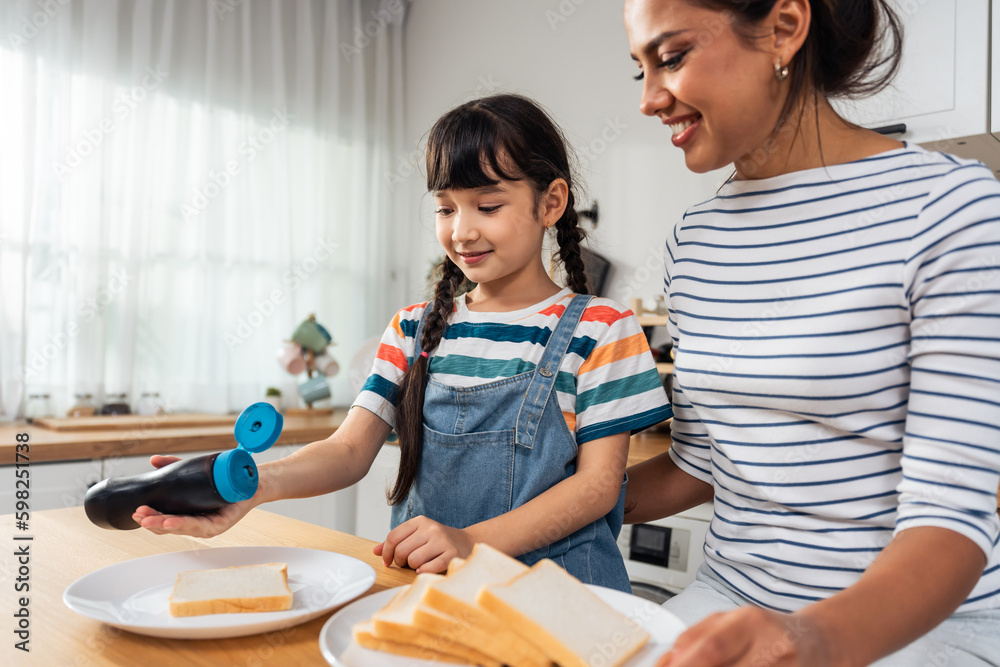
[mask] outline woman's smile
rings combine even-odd
[[[700,124],[701,114],[695,113],[681,116],[674,116],[663,119],[663,123],[670,127],[672,134],[671,140],[674,145],[681,148],[692,136]]]

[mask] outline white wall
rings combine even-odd
[[[687,207],[710,197],[730,172],[719,171],[704,175],[691,174],[685,167],[681,150],[671,146],[669,129],[638,111],[641,84],[631,78],[638,72],[631,59],[622,22],[622,2],[607,0],[414,0],[409,10],[405,34],[406,146],[412,152],[401,157],[399,190],[405,226],[419,224],[410,271],[412,302],[424,298],[421,291],[430,261],[441,253],[434,239],[429,197],[425,197],[422,148],[429,128],[438,117],[452,107],[474,97],[494,92],[516,91],[542,102],[562,127],[580,159],[582,182],[586,186],[577,208],[586,208],[596,198],[602,211],[599,226],[591,237],[591,247],[609,258],[615,265],[606,294],[624,303],[636,296],[651,299],[662,292],[662,247],[666,235]],[[416,162],[420,168],[410,173],[409,164]]]

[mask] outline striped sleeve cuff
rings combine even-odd
[[[589,441],[616,434],[626,432],[633,434],[673,417],[670,405],[662,405],[655,408],[631,415],[627,418],[612,420],[586,426],[577,431],[576,438],[578,445]]]
[[[982,549],[987,559],[991,558],[997,541],[998,529],[998,518],[996,512],[988,517],[966,514],[928,505],[912,506],[908,512],[901,507],[895,524],[894,536],[905,530],[918,527],[937,527],[951,530],[960,534],[971,540]]]
[[[395,401],[398,388],[393,384],[376,375],[372,375],[368,379],[362,391],[351,407],[362,407],[373,413],[392,427],[396,428],[396,416],[397,412]]]

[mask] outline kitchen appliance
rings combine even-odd
[[[646,523],[624,525],[618,539],[634,594],[661,604],[694,581],[696,572],[704,561],[704,543],[713,514],[713,503],[706,503],[676,515]]]

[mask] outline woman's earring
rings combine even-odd
[[[774,75],[778,81],[783,81],[787,78],[789,74],[789,70],[788,66],[782,66],[780,60],[774,63]]]

